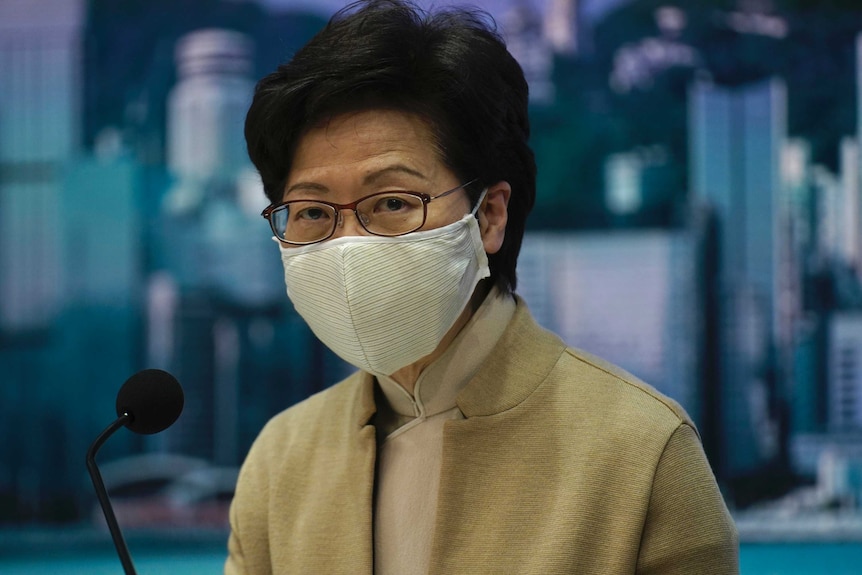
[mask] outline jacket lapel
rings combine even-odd
[[[338,396],[333,400],[332,425],[320,426],[326,432],[321,436],[303,438],[308,444],[305,472],[285,474],[294,480],[277,485],[276,500],[296,502],[291,529],[274,530],[270,546],[274,573],[324,573],[328,575],[373,575],[373,497],[376,451],[375,428],[370,422],[375,410],[373,398],[373,381],[370,375],[358,373],[359,385],[342,387],[353,391]],[[347,417],[337,417],[346,410]]]
[[[458,404],[466,420],[447,422],[444,432],[443,456],[435,533],[431,562],[431,573],[446,573],[480,559],[484,552],[491,558],[505,552],[505,547],[514,543],[513,539],[501,538],[494,532],[505,532],[507,528],[495,522],[501,518],[518,516],[518,486],[530,481],[532,470],[525,467],[523,454],[518,442],[521,422],[517,416],[512,417],[512,410],[530,396],[545,379],[567,347],[558,337],[538,326],[530,315],[523,301],[518,298],[518,307],[512,321],[480,371],[459,395]],[[512,477],[522,475],[520,481],[512,481]],[[491,493],[494,501],[487,500]],[[487,537],[476,534],[486,532]]]
[[[543,382],[567,347],[559,337],[539,326],[531,316],[523,300],[516,295],[517,308],[512,320],[500,340],[479,371],[458,396],[457,405],[467,419],[478,416],[486,416],[501,413],[521,403]]]

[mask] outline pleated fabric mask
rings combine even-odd
[[[288,295],[297,311],[320,340],[344,360],[363,370],[376,375],[389,375],[433,352],[467,305],[478,282],[491,274],[474,210],[460,220],[446,226],[395,237],[367,236],[349,236],[298,248],[280,247]]]

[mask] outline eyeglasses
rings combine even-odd
[[[268,206],[261,215],[268,220],[275,236],[285,243],[296,245],[306,245],[324,241],[333,235],[342,217],[341,210],[352,210],[361,226],[371,234],[390,237],[402,235],[418,230],[425,224],[428,203],[456,192],[475,182],[471,181],[434,196],[424,193],[405,191],[391,191],[374,193],[351,203],[343,204],[312,200],[292,200]]]

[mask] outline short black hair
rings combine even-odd
[[[245,135],[250,158],[260,172],[266,195],[272,203],[280,202],[299,138],[310,128],[339,113],[374,108],[389,108],[419,115],[430,125],[442,161],[463,181],[477,179],[467,190],[473,204],[484,187],[506,180],[512,188],[504,242],[498,253],[488,255],[492,279],[504,292],[516,289],[516,265],[528,213],[534,204],[536,172],[534,156],[529,146],[528,87],[522,69],[506,48],[489,14],[477,10],[449,8],[429,13],[407,0],[363,0],[341,9],[317,35],[288,61],[258,83],[245,123]]]

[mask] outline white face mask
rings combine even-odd
[[[280,246],[288,295],[297,310],[320,340],[344,360],[361,369],[376,375],[389,375],[433,352],[467,305],[478,282],[490,274],[475,212],[482,198],[475,209],[460,220],[446,226],[396,237],[350,236],[298,248]]]

